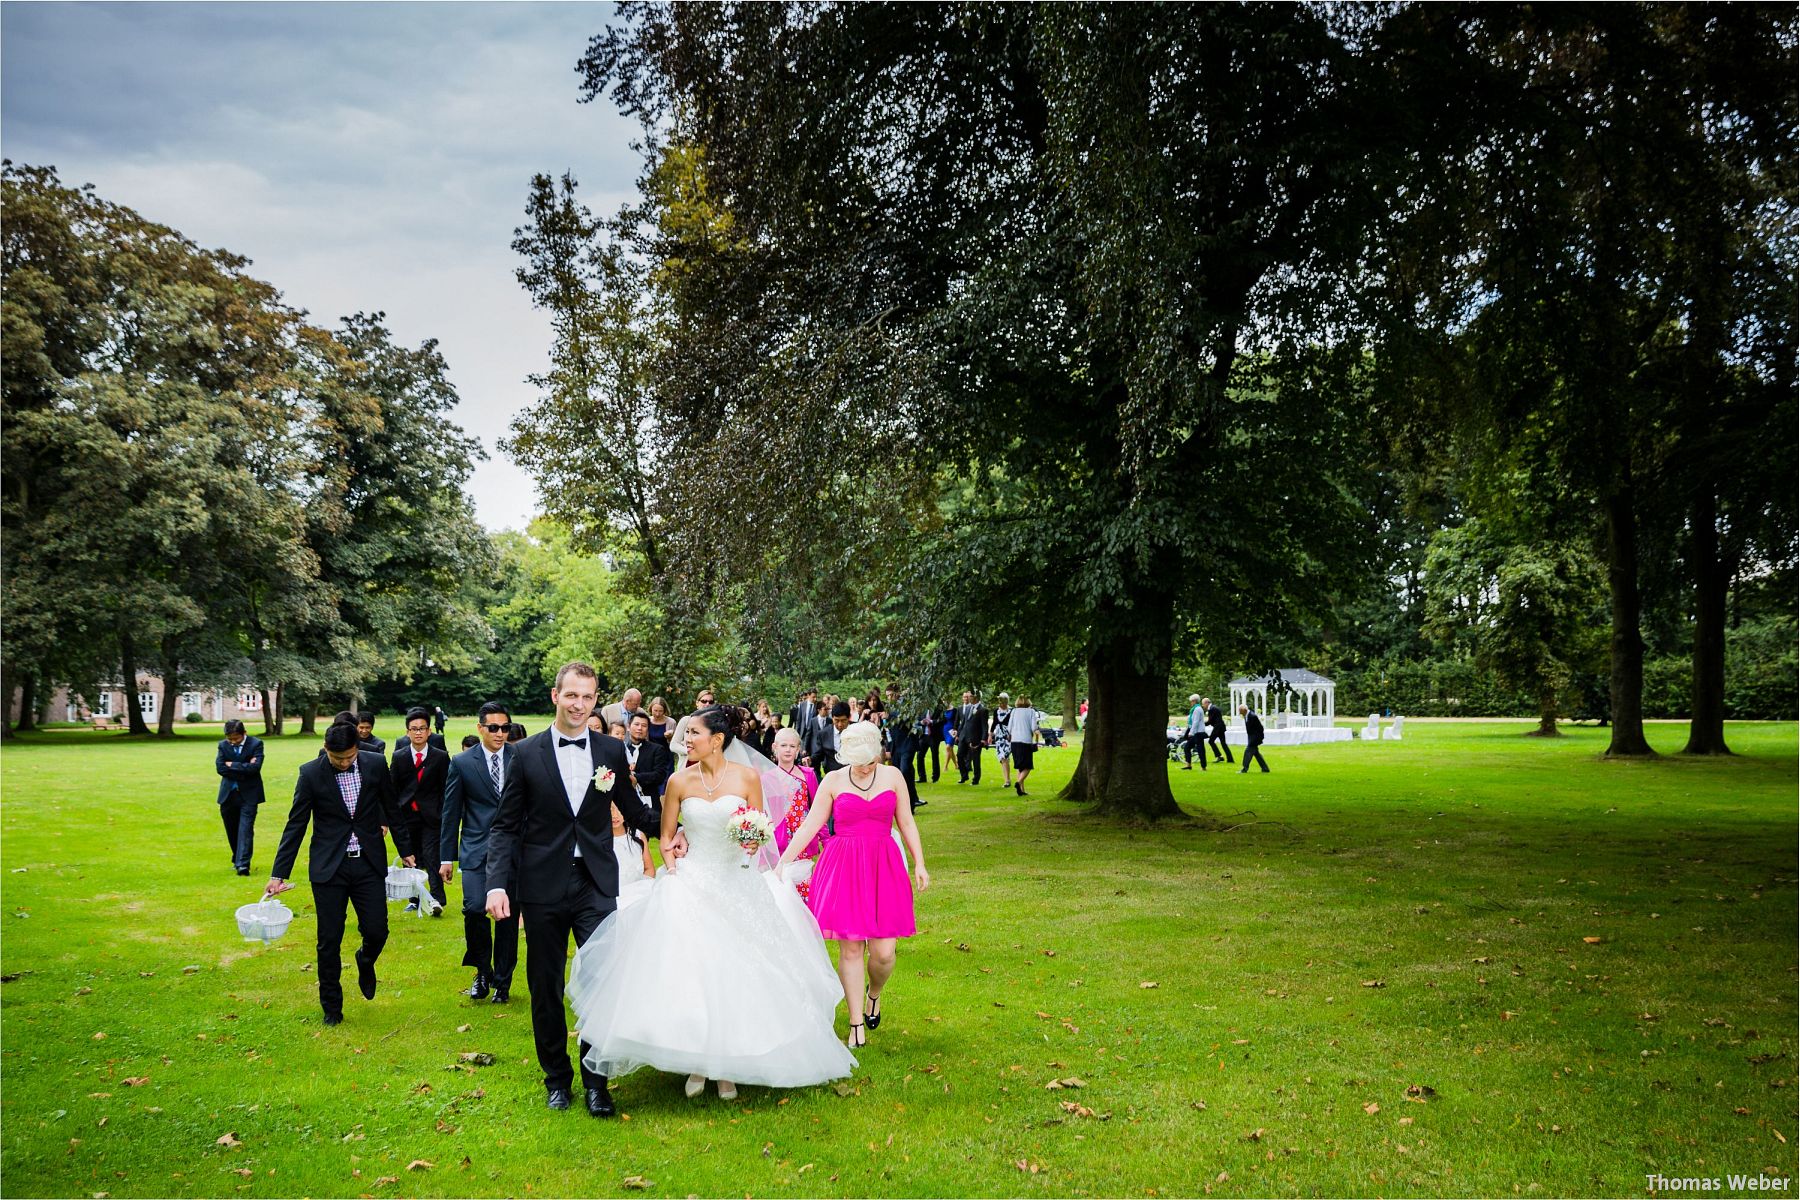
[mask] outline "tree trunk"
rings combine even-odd
[[[132,735],[147,736],[149,731],[144,719],[138,692],[136,675],[137,663],[134,638],[128,633],[122,633],[120,637],[123,686],[126,702],[128,733]]]
[[[1073,777],[1060,796],[1067,800],[1094,805],[1101,815],[1141,822],[1182,815],[1169,786],[1166,734],[1168,672],[1172,643],[1166,622],[1157,622],[1153,613],[1147,627],[1164,629],[1147,669],[1140,656],[1143,641],[1127,634],[1101,635],[1089,651],[1088,666],[1090,708],[1083,733],[1082,752]],[[1096,631],[1120,628],[1103,615],[1095,623]],[[1153,601],[1164,615],[1172,610],[1167,597]]]
[[[1717,523],[1717,498],[1711,486],[1701,486],[1693,501],[1690,557],[1695,581],[1695,626],[1692,659],[1692,690],[1689,740],[1681,753],[1697,755],[1731,754],[1724,738],[1725,627],[1727,582],[1728,573],[1720,553]]]
[[[34,673],[28,672],[22,676],[20,684],[19,715],[16,728],[21,732],[30,731],[37,729],[36,696],[36,677]]]
[[[1076,676],[1072,675],[1063,683],[1061,703],[1061,723],[1066,735],[1071,735],[1076,731],[1078,723],[1079,705],[1077,693],[1078,682]]]
[[[310,698],[303,705],[299,732],[303,735],[314,735],[316,731],[316,721],[320,706],[317,698]]]
[[[1558,699],[1558,688],[1546,687],[1540,693],[1538,698],[1540,711],[1538,727],[1531,732],[1528,736],[1553,738],[1562,736],[1557,726],[1557,719],[1559,710]]]
[[[264,736],[271,736],[276,732],[275,723],[275,715],[272,708],[270,692],[267,688],[259,686],[258,691],[264,723]]]
[[[274,718],[272,731],[275,736],[283,735],[286,715],[285,708],[285,687],[277,682],[271,689],[270,700],[273,705]],[[265,707],[265,713],[269,708]]]
[[[1606,497],[1608,574],[1611,624],[1610,669],[1611,741],[1605,754],[1610,757],[1645,756],[1654,754],[1645,737],[1642,710],[1644,645],[1641,634],[1641,604],[1636,537],[1635,492],[1628,469],[1622,483]]]
[[[175,715],[180,688],[178,659],[165,642],[163,657],[164,661],[163,673],[162,700],[156,737],[171,740],[175,735],[174,729]]]

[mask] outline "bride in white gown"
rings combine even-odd
[[[658,875],[645,898],[605,920],[577,954],[567,989],[589,1066],[611,1078],[648,1066],[689,1076],[687,1094],[696,1096],[708,1079],[718,1080],[720,1096],[734,1099],[736,1082],[792,1088],[848,1076],[857,1062],[833,1032],[835,1010],[843,994],[817,925],[793,885],[761,871],[726,831],[732,815],[741,806],[762,808],[760,777],[753,769],[725,760],[723,750],[735,735],[725,710],[705,709],[688,722],[688,756],[694,763],[671,776],[663,801],[663,836],[672,837],[678,820],[688,839],[688,855]]]

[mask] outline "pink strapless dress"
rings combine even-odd
[[[898,797],[891,788],[866,799],[853,792],[840,792],[833,801],[834,833],[824,844],[810,882],[808,904],[824,936],[835,941],[914,936],[915,930],[912,886],[903,855],[891,834]]]

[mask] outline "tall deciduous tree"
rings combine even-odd
[[[706,193],[729,218],[729,237],[685,237],[661,223],[646,248],[671,271],[671,350],[658,382],[676,425],[724,465],[756,438],[753,496],[772,516],[758,532],[791,533],[796,555],[852,572],[879,553],[922,617],[896,649],[925,680],[951,681],[998,646],[1026,643],[1049,671],[1085,668],[1092,708],[1072,796],[1123,816],[1158,817],[1175,811],[1161,755],[1164,696],[1177,621],[1195,612],[1226,612],[1243,655],[1305,611],[1335,567],[1356,555],[1340,468],[1362,360],[1332,312],[1356,276],[1365,228],[1420,125],[1398,101],[1412,84],[1392,64],[1410,25],[1298,7],[752,6],[628,6],[626,23],[595,41],[585,62],[590,97],[606,91],[644,119],[654,158],[698,147]],[[871,508],[868,492],[928,518],[916,534]]]

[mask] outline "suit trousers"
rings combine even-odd
[[[317,953],[316,966],[321,1007],[327,1013],[341,1015],[343,1003],[341,945],[345,930],[347,908],[354,906],[361,943],[354,956],[359,966],[375,964],[389,936],[385,886],[386,868],[374,854],[366,853],[358,858],[345,858],[330,882],[312,884],[317,921]]]
[[[979,785],[981,776],[982,747],[978,744],[966,744],[959,743],[957,747],[957,763],[961,781],[968,781],[972,775],[973,782]]]
[[[1214,730],[1207,739],[1216,760],[1221,759],[1220,750],[1223,749],[1222,760],[1231,763],[1235,761],[1224,730]]]
[[[1240,773],[1247,773],[1253,760],[1257,762],[1263,773],[1269,773],[1269,767],[1261,753],[1259,744],[1248,744],[1243,752]]]
[[[1197,752],[1203,772],[1207,767],[1207,758],[1206,737],[1204,729],[1187,732],[1183,738],[1183,753],[1184,763],[1190,765]]]
[[[895,739],[892,750],[892,764],[900,769],[906,781],[911,807],[916,809],[919,803],[918,792],[911,765],[915,758],[915,745],[913,738]]]
[[[441,816],[409,808],[402,811],[402,820],[405,821],[415,849],[417,866],[426,872],[431,895],[441,906],[447,902],[444,884],[439,874],[441,849],[440,839],[441,827]]]
[[[564,987],[570,935],[579,948],[614,911],[615,900],[602,895],[579,860],[570,859],[563,894],[556,902],[522,906],[527,944],[526,973],[536,1053],[547,1089],[572,1088],[573,1071],[567,1049],[568,1031],[564,1001]],[[592,1071],[583,1060],[580,1066],[584,1087],[605,1087],[606,1078]],[[589,1046],[583,1041],[577,1047],[584,1060]]]
[[[921,739],[914,742],[912,753],[912,758],[905,769],[909,777],[916,777],[916,783],[925,783],[927,779],[927,761],[932,745],[928,740]]]
[[[231,850],[234,868],[248,870],[252,857],[254,837],[254,827],[259,804],[247,804],[242,801],[241,791],[234,789],[220,805],[221,816]]]
[[[513,904],[513,915],[503,921],[491,922],[485,910],[487,888],[486,870],[463,871],[462,879],[464,898],[462,913],[464,922],[465,950],[463,965],[473,967],[500,988],[510,990],[518,958],[519,920],[517,905]],[[509,892],[509,902],[515,900]]]

